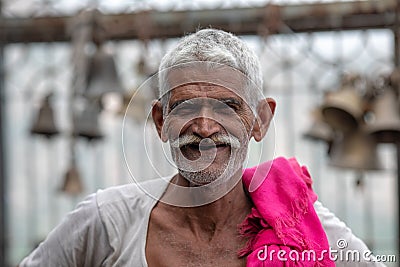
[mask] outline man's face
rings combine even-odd
[[[178,65],[161,74],[162,79],[161,90],[167,93],[161,101],[155,101],[152,110],[152,116],[159,135],[164,142],[169,141],[173,158],[181,175],[192,185],[210,185],[210,187],[198,187],[213,190],[221,185],[228,190],[239,181],[242,167],[247,155],[248,142],[252,136],[257,142],[262,140],[266,133],[273,115],[275,107],[275,101],[270,98],[262,99],[262,95],[258,88],[255,88],[245,75],[238,70],[225,65],[206,62],[190,62],[192,63]]]
[[[254,124],[254,116],[246,100],[237,94],[237,88],[233,90],[222,86],[203,82],[196,82],[179,86],[171,90],[162,134],[170,141],[172,155],[181,175],[194,185],[204,185],[223,177],[222,181],[228,179],[241,167],[246,157],[250,133]]]

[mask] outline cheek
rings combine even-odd
[[[233,117],[227,117],[221,116],[219,121],[221,122],[221,126],[225,132],[229,133],[235,136],[241,140],[243,141],[250,138],[251,131],[253,126],[252,119],[253,118],[245,116],[247,117],[240,116],[239,114]]]
[[[253,119],[251,118],[246,118],[242,120],[243,123],[247,133],[250,134],[252,130],[253,126],[254,122],[253,124]]]
[[[190,127],[190,120],[181,117],[171,116],[167,116],[167,117],[163,126],[162,133],[168,140],[174,140],[177,138]]]
[[[254,118],[255,118],[251,112],[250,111],[246,111],[241,114],[239,114],[239,116],[243,125],[242,127],[244,127],[246,131],[247,134],[250,135],[254,125]]]

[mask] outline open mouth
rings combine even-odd
[[[215,144],[216,143],[205,144],[195,143],[191,143],[193,144],[189,144],[182,147],[183,149],[188,148],[192,150],[201,151],[205,151],[213,149],[217,149],[217,150],[225,148],[230,147],[230,145],[225,143]]]
[[[225,161],[228,156],[232,153],[231,151],[232,145],[228,142],[219,141],[214,141],[206,139],[202,139],[201,141],[188,142],[180,147],[181,154],[188,160],[199,160],[211,163],[212,162],[221,162],[221,159]]]

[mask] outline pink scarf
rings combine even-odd
[[[313,204],[317,198],[311,187],[312,180],[305,166],[301,167],[295,159],[276,158],[272,161],[266,162],[258,166],[244,170],[243,177],[243,182],[254,204],[251,212],[240,226],[240,233],[249,238],[247,245],[239,253],[239,257],[247,256],[247,267],[284,266],[336,266],[329,257],[329,246],[327,238],[320,221],[314,209]]]

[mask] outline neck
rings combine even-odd
[[[241,218],[240,222],[244,219],[245,215],[247,215],[250,211],[251,206],[249,200],[248,200],[243,188],[241,179],[234,187],[231,191],[219,199],[211,203],[201,206],[193,208],[187,208],[181,209],[185,214],[192,219],[201,223],[211,223],[224,225],[233,218],[237,218],[234,221],[238,218]]]
[[[208,232],[212,236],[216,230],[231,226],[236,229],[238,224],[242,222],[247,214],[249,213],[252,205],[244,191],[241,179],[242,172],[240,169],[234,176],[240,175],[237,177],[233,177],[229,180],[236,182],[231,190],[213,202],[203,205],[193,207],[189,205],[185,207],[180,207],[164,204],[166,208],[171,210],[176,218],[178,224],[182,224],[182,226],[188,226],[196,235],[200,232]],[[194,201],[193,198],[197,201],[200,196],[190,196],[191,188],[189,187],[180,187],[187,189],[179,195],[180,201]],[[189,184],[184,178],[177,174],[172,181],[173,184],[178,184],[181,186],[189,186]],[[171,196],[178,197],[176,190],[169,185],[161,201],[166,196]]]

